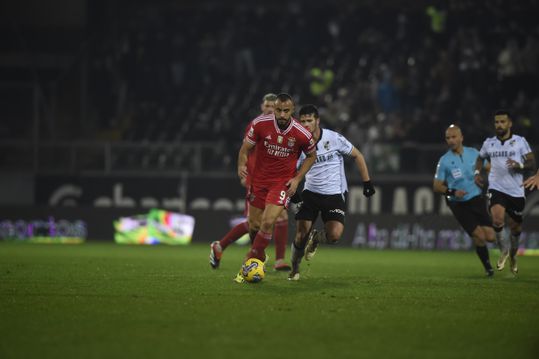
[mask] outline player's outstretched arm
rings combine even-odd
[[[248,175],[247,168],[247,164],[248,156],[249,152],[256,146],[244,140],[239,152],[238,159],[238,175],[241,181],[244,181]]]
[[[367,165],[363,155],[356,147],[353,147],[352,151],[350,155],[354,160],[359,171],[363,182],[363,194],[367,197],[373,196],[376,192],[371,182]]]
[[[523,182],[523,186],[527,189],[531,190],[535,189],[539,189],[539,169],[538,169],[536,174],[528,178]]]
[[[363,155],[356,147],[353,147],[352,151],[350,156],[353,158],[360,173],[361,177],[364,183],[365,182],[370,181],[370,178],[367,165]]]
[[[300,182],[302,181],[305,175],[309,170],[315,162],[316,158],[316,151],[312,151],[311,153],[307,154],[300,167],[297,172],[296,176],[291,179],[287,182],[288,189],[287,194],[290,197],[294,195]]]

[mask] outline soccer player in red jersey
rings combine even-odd
[[[246,258],[256,258],[262,261],[266,259],[265,250],[271,239],[271,234],[278,217],[288,205],[290,198],[296,191],[299,184],[316,160],[316,148],[311,133],[292,117],[294,109],[294,100],[287,94],[281,94],[277,96],[273,114],[259,116],[251,122],[238,156],[238,175],[242,180],[250,176],[251,180],[249,191],[249,209],[248,220],[251,236],[254,240]],[[247,167],[248,154],[254,150],[256,154],[256,169],[253,173],[249,173]],[[307,156],[300,168],[296,171],[296,163],[302,151]],[[244,282],[240,271],[234,281]]]
[[[282,270],[286,271],[292,268],[284,261],[288,234],[288,211],[282,211],[275,224],[273,235],[275,244],[276,258],[274,266],[274,270]],[[234,226],[220,241],[215,241],[211,243],[209,261],[212,268],[216,270],[219,266],[223,251],[232,243],[236,241],[249,231],[248,221],[246,220]],[[277,96],[272,93],[268,93],[263,98],[260,107],[263,116],[273,113],[275,101]],[[253,173],[255,168],[256,160],[255,151],[251,151],[248,156],[247,167],[248,173]],[[249,189],[250,185],[250,176],[241,179],[241,185]],[[249,205],[247,200],[246,205],[245,215],[248,215]],[[245,132],[246,135],[250,127],[249,123]],[[249,196],[249,191],[246,195]]]

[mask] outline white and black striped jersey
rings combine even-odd
[[[524,137],[512,134],[512,136],[503,142],[495,136],[486,139],[483,144],[480,151],[480,157],[489,160],[491,164],[490,172],[488,177],[489,183],[489,189],[493,189],[514,197],[524,197],[524,188],[522,187],[523,177],[522,173],[508,168],[506,162],[509,158],[523,164],[526,155],[532,152],[528,143]]]
[[[345,174],[343,156],[347,156],[351,155],[354,146],[342,135],[334,131],[320,128],[321,133],[320,138],[316,145],[317,147],[317,157],[316,161],[306,175],[304,189],[320,194],[331,195],[338,194],[342,194],[348,190]],[[301,156],[300,161],[304,160],[304,155]]]

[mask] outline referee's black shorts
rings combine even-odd
[[[448,205],[454,216],[459,223],[463,228],[471,237],[473,232],[477,226],[492,226],[492,222],[487,210],[486,200],[481,196],[476,196],[467,201],[447,201]]]

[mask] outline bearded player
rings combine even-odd
[[[273,228],[278,217],[288,206],[290,199],[295,193],[299,184],[316,160],[316,148],[311,133],[292,117],[294,110],[294,102],[289,94],[279,94],[276,99],[274,113],[260,116],[251,122],[250,126],[238,155],[238,175],[241,181],[251,175],[251,181],[249,191],[249,208],[248,221],[251,235],[254,239],[246,258],[256,258],[262,261],[266,259],[265,249],[271,240]],[[249,173],[247,166],[248,154],[252,151],[256,151],[256,171]],[[300,168],[296,170],[297,162],[302,151],[306,157]],[[236,282],[244,282],[241,272],[235,278]]]
[[[292,269],[285,261],[285,256],[288,233],[288,211],[282,211],[275,224],[273,233],[273,237],[275,244],[276,259],[274,265],[274,270],[285,271]],[[219,267],[223,252],[229,245],[236,241],[244,235],[249,232],[249,228],[248,221],[246,220],[234,226],[220,241],[213,241],[210,246],[210,254],[209,258],[210,266],[215,270]],[[260,106],[261,110],[261,115],[268,115],[274,113],[274,107],[277,96],[272,93],[268,93],[263,98]],[[248,173],[254,173],[256,162],[255,151],[251,151],[248,156],[247,167]],[[250,186],[250,176],[241,179],[241,183],[248,191]],[[245,214],[248,215],[249,209],[249,204],[247,200]],[[249,124],[245,133],[246,134],[251,125]],[[249,191],[247,192],[247,199],[249,196]]]

